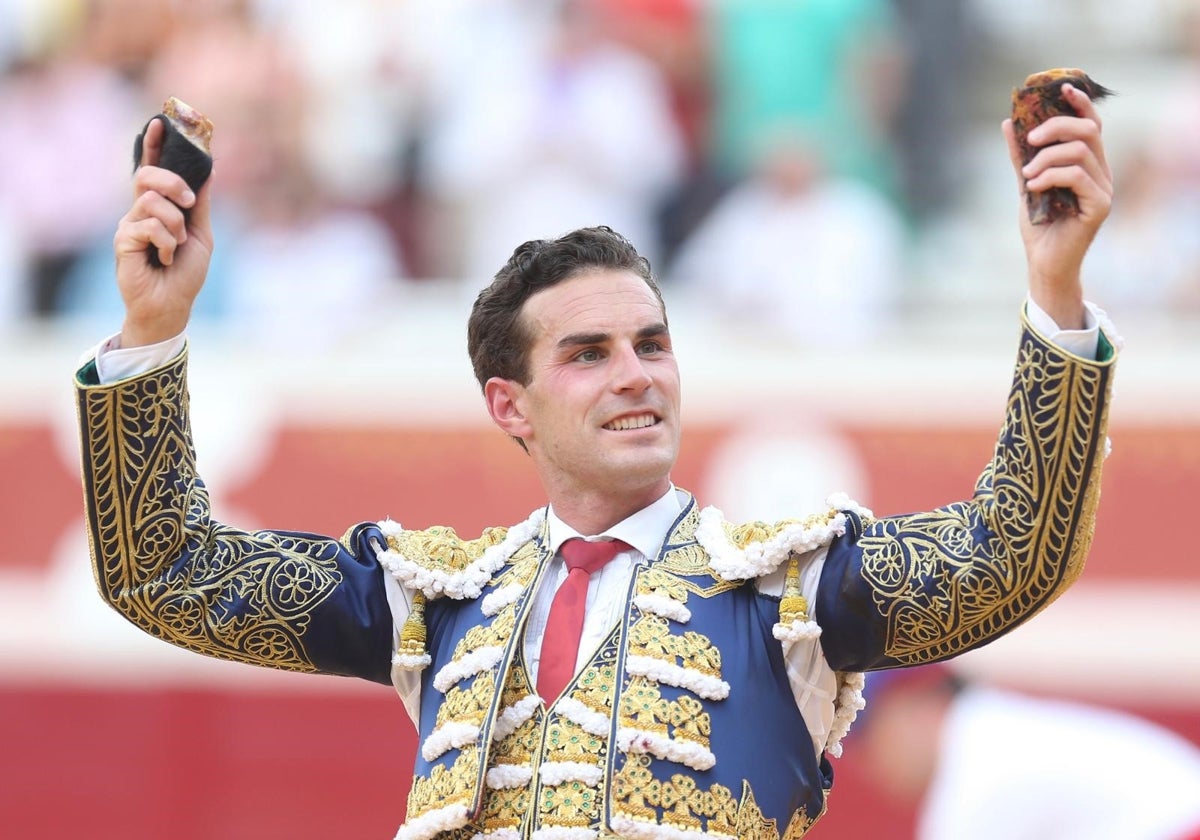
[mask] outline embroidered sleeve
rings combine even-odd
[[[384,541],[376,526],[358,526],[341,541],[311,534],[265,531],[243,532],[211,519],[207,490],[196,473],[188,410],[185,352],[165,366],[109,386],[95,385],[92,367],[85,367],[77,378],[85,505],[95,580],[103,598],[128,620],[148,633],[183,648],[214,657],[286,670],[354,675],[388,684],[393,630],[381,573],[369,544]]]
[[[1045,608],[1080,575],[1091,541],[1098,502],[1113,359],[1093,362],[1068,354],[1024,325],[1006,417],[993,458],[980,477],[972,499],[929,512],[885,518],[849,531],[831,545],[818,587],[816,617],[823,629],[822,644],[830,665],[837,670],[864,670],[928,662],[953,656],[994,639]]]

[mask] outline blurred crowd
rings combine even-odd
[[[0,325],[62,317],[119,318],[120,304],[111,280],[111,236],[128,203],[133,137],[170,94],[209,114],[215,124],[215,224],[218,247],[197,318],[300,326],[319,344],[333,315],[354,319],[407,285],[450,281],[482,286],[519,242],[601,222],[623,232],[649,257],[668,288],[695,289],[724,312],[822,343],[855,340],[881,327],[904,305],[917,273],[912,256],[923,236],[961,213],[969,168],[963,133],[981,114],[971,103],[980,74],[1009,72],[1010,45],[1024,36],[1013,21],[1043,4],[898,0],[342,0],[0,0]],[[1122,195],[1097,247],[1091,288],[1111,307],[1200,308],[1200,18],[1190,2],[1131,3],[1154,23],[1137,48],[1153,51],[1173,68],[1169,108],[1114,162]],[[1073,0],[1056,8],[1114,10],[1126,6]],[[1051,30],[1064,19],[1042,11],[1027,27]],[[1034,70],[1043,53],[1031,49],[1020,72]],[[998,132],[990,153],[1004,161]]]

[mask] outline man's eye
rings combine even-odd
[[[586,350],[579,353],[576,357],[577,361],[590,362],[598,361],[600,357],[599,351],[593,350]]]
[[[662,349],[662,345],[656,341],[645,341],[639,347],[639,351],[644,354],[650,354],[658,352]]]

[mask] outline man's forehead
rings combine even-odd
[[[653,322],[665,322],[665,312],[662,302],[643,278],[631,271],[605,269],[582,272],[537,292],[528,299],[522,308],[522,319],[539,334],[573,329],[573,325],[585,324],[618,326],[637,329]]]

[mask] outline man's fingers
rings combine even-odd
[[[194,205],[196,198],[182,177],[172,171],[148,165],[139,168],[134,177],[134,191],[135,199],[148,191],[154,191],[164,196],[182,208],[188,208]]]
[[[165,130],[161,120],[156,118],[150,121],[142,137],[142,153],[139,167],[157,165],[161,157],[162,148]]]
[[[1091,117],[1054,116],[1030,131],[1028,138],[1032,145],[1043,148],[1056,144],[1068,143],[1077,140],[1083,142],[1090,148],[1109,178],[1111,178],[1111,171],[1106,159],[1100,123]]]
[[[121,224],[114,240],[114,250],[118,259],[131,254],[143,254],[149,245],[157,249],[160,261],[164,265],[171,265],[178,242],[176,238],[159,219],[151,217],[134,221],[128,219]]]
[[[187,238],[186,224],[183,211],[176,205],[161,194],[154,191],[147,191],[138,198],[131,209],[129,215],[130,221],[139,221],[146,218],[157,218],[169,232],[182,244]]]
[[[1085,92],[1066,82],[1062,88],[1064,95],[1080,117],[1093,121],[1098,127],[1102,127],[1102,122],[1095,104]]]
[[[1080,140],[1076,140],[1056,144],[1042,148],[1030,162],[1020,172],[1028,181],[1032,182],[1045,172],[1055,167],[1082,166],[1094,180],[1103,187],[1111,189],[1111,177],[1099,160],[1094,155],[1090,146]]]

